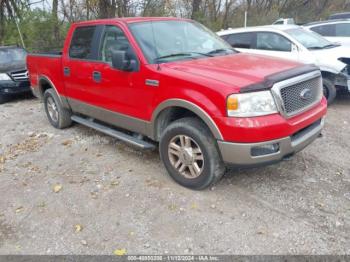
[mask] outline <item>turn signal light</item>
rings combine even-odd
[[[230,96],[229,98],[228,96],[227,103],[227,110],[237,110],[239,105],[238,97],[234,96]]]

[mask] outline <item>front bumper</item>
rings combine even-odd
[[[350,92],[350,75],[343,73],[342,73],[338,75],[337,76],[335,79],[335,85],[338,87],[342,87],[340,88],[345,89]]]
[[[0,94],[3,95],[11,95],[29,92],[31,91],[30,86],[30,82],[28,81],[22,81],[16,82],[11,80],[7,80],[5,81],[0,81]]]
[[[237,166],[254,166],[267,164],[280,161],[280,160],[302,150],[311,143],[321,134],[324,124],[324,118],[322,118],[291,136],[275,140],[258,143],[235,143],[220,141],[218,143],[222,158],[225,163]],[[261,146],[267,146],[269,145],[277,145],[275,152],[269,152],[268,154],[256,155],[254,149],[264,148]],[[259,151],[263,153],[265,151]]]

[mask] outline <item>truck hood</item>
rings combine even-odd
[[[315,64],[319,66],[322,70],[330,71],[337,74],[341,72],[346,66],[346,64],[340,61],[339,62],[339,58],[350,58],[350,47],[343,46],[339,46],[339,47],[317,50],[311,50],[311,52],[315,59]]]
[[[20,61],[22,62],[5,63],[0,63],[0,73],[5,73],[15,71],[24,70],[26,67],[25,61]]]
[[[224,56],[219,56],[211,58],[177,62],[164,64],[164,65],[170,69],[176,70],[188,73],[193,75],[200,76],[206,79],[210,79],[222,82],[233,87],[242,88],[265,81],[267,77],[273,75],[293,69],[302,66],[297,62],[260,55],[254,55],[242,53]]]

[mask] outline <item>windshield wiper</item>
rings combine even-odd
[[[329,48],[333,48],[341,45],[337,44],[330,44],[328,45],[327,45],[323,47],[324,49]]]
[[[212,55],[225,52],[230,51],[234,53],[235,51],[233,49],[227,48],[223,48],[219,49],[216,49],[211,51],[206,54],[208,55]]]
[[[307,48],[310,50],[318,50],[330,48],[336,47],[339,45],[333,44],[328,44],[330,45],[320,46],[314,46]]]
[[[186,52],[184,53],[176,53],[163,56],[162,56],[155,58],[155,61],[158,61],[164,59],[175,57],[179,57],[183,56],[185,57],[189,56],[190,58],[194,58],[193,55],[194,54],[195,54],[208,57],[212,57],[212,55],[204,53],[196,52]]]

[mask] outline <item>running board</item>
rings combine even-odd
[[[155,145],[127,134],[109,127],[102,124],[97,123],[92,120],[77,116],[73,115],[71,118],[73,121],[101,132],[125,142],[140,148],[145,149],[151,150],[155,149]]]

